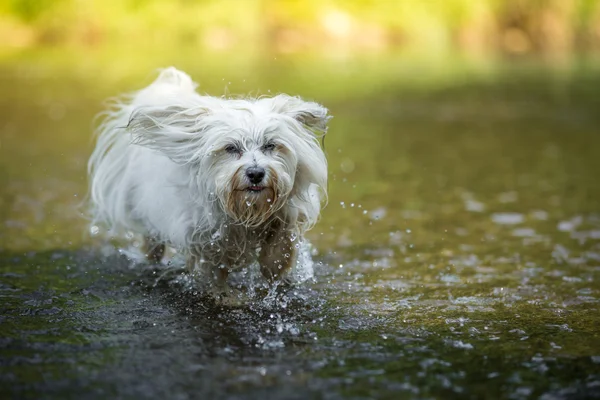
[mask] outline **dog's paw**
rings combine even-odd
[[[292,277],[288,275],[283,277],[276,283],[278,289],[283,290],[287,290],[292,288],[298,284],[298,281]]]
[[[246,298],[245,294],[241,291],[230,286],[226,284],[227,285],[216,285],[211,288],[210,294],[218,305],[234,307],[244,304]]]

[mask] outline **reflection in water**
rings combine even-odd
[[[320,223],[308,236],[314,247],[302,261],[308,272],[314,259],[314,278],[289,290],[268,290],[250,275],[239,280],[252,282],[249,298],[234,307],[216,304],[176,269],[163,276],[164,268],[135,265],[124,255],[105,254],[84,235],[85,162],[91,149],[89,121],[101,107],[100,100],[142,80],[147,71],[104,85],[90,75],[55,78],[41,67],[2,67],[1,84],[10,95],[0,98],[2,121],[0,172],[3,182],[0,197],[2,258],[0,266],[0,392],[5,397],[143,397],[147,398],[258,397],[391,397],[401,393],[410,398],[486,398],[500,393],[507,398],[587,398],[600,396],[600,349],[597,335],[600,280],[600,203],[597,98],[588,90],[597,79],[584,74],[557,80],[545,70],[497,76],[497,84],[486,81],[450,86],[413,88],[396,81],[365,92],[363,83],[337,74],[335,66],[320,65],[328,85],[303,86],[290,62],[288,68],[263,71],[262,87],[321,99],[335,115],[326,144],[331,170],[330,200]],[[209,86],[228,71],[201,71]]]

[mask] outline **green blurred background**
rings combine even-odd
[[[392,1],[358,0],[197,0],[5,0],[0,7],[0,23],[4,47],[29,48],[37,46],[75,46],[88,47],[109,46],[170,48],[182,45],[216,51],[269,51],[287,53],[310,51],[336,55],[413,49],[438,56],[458,52],[477,57],[491,57],[500,55],[538,53],[550,56],[561,56],[575,52],[591,51],[600,47],[600,8],[597,0],[434,0],[423,1],[403,0]]]
[[[85,168],[92,145],[93,118],[102,110],[104,99],[144,87],[153,79],[158,68],[173,65],[188,72],[200,85],[200,91],[213,95],[286,93],[300,95],[326,104],[334,116],[326,143],[330,166],[332,205],[324,213],[319,246],[332,247],[340,240],[355,243],[373,241],[373,231],[361,231],[370,221],[365,215],[350,219],[339,209],[340,202],[362,204],[370,209],[384,208],[393,218],[378,230],[383,237],[403,224],[402,213],[421,212],[442,197],[448,207],[463,208],[462,190],[492,196],[488,180],[474,181],[475,173],[489,167],[491,177],[502,184],[493,190],[514,190],[518,182],[511,163],[497,152],[500,143],[508,149],[515,145],[506,132],[523,141],[525,158],[535,161],[535,146],[573,147],[571,157],[581,160],[583,173],[565,175],[567,180],[584,179],[578,187],[588,209],[596,209],[596,192],[585,188],[594,179],[588,169],[597,159],[592,155],[599,106],[600,0],[399,0],[395,1],[267,0],[4,0],[0,2],[0,215],[0,250],[78,246],[87,241],[81,209],[87,186]],[[548,195],[541,192],[530,200],[541,208]],[[565,142],[569,132],[591,134]],[[481,163],[498,161],[493,168]]]

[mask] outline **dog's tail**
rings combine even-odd
[[[152,84],[136,93],[133,98],[131,104],[133,108],[159,106],[176,104],[180,102],[182,97],[195,96],[197,95],[195,91],[197,84],[193,82],[189,75],[173,67],[169,67],[162,70],[157,78]]]

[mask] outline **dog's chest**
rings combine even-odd
[[[204,247],[203,257],[208,258],[220,263],[225,263],[232,267],[246,265],[256,259],[261,248],[265,243],[269,230],[264,228],[256,228],[254,229],[232,224],[223,226],[212,235],[210,243]]]

